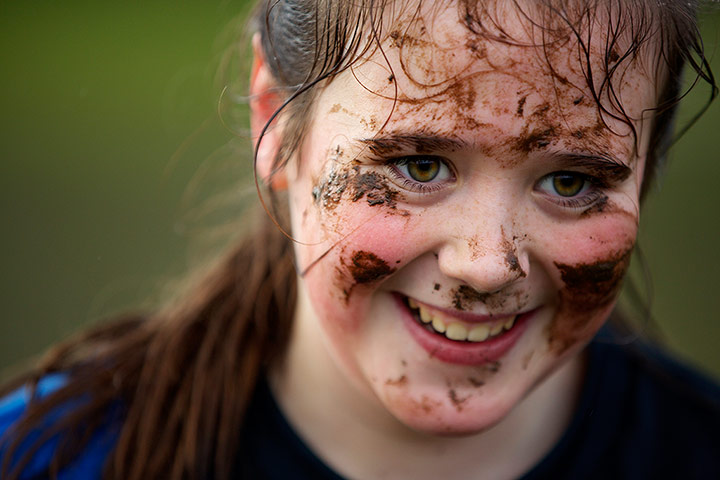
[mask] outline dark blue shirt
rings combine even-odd
[[[526,480],[551,479],[720,479],[720,387],[694,371],[669,358],[655,348],[639,344],[623,347],[610,338],[605,330],[590,345],[588,370],[578,407],[569,427],[559,442],[544,459],[522,478]],[[298,436],[280,411],[266,383],[261,381],[247,415],[236,463],[236,478],[273,479],[342,480],[341,476],[323,463]],[[60,474],[60,479],[100,479],[105,462],[117,438],[117,431],[108,427],[100,430],[79,457]],[[4,432],[22,413],[28,400],[28,391],[20,390],[0,401],[0,432]],[[59,439],[53,437],[34,456],[22,478],[44,478]],[[43,379],[38,390],[41,396],[59,388],[65,381],[64,376],[54,375]],[[480,465],[477,472],[468,471],[468,478],[483,477]],[[48,420],[48,424],[63,413],[61,409]]]

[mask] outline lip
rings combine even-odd
[[[448,363],[464,365],[480,365],[498,361],[515,345],[524,332],[530,320],[538,310],[537,308],[528,312],[520,313],[515,322],[513,328],[498,336],[482,342],[460,342],[449,339],[443,336],[429,331],[418,323],[404,302],[403,298],[399,295],[394,295],[404,323],[414,340],[434,358]],[[462,321],[468,321],[466,312],[453,312],[449,314]],[[487,319],[498,320],[500,316],[488,317]],[[473,315],[473,317],[486,317]]]

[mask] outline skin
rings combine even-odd
[[[376,50],[352,71],[341,74],[319,93],[303,147],[278,183],[287,183],[300,280],[295,326],[285,364],[274,371],[271,382],[282,409],[305,440],[331,467],[352,478],[465,478],[468,469],[482,465],[486,478],[510,478],[527,471],[553,447],[569,422],[583,378],[583,349],[610,314],[637,234],[639,195],[649,121],[642,121],[642,112],[655,104],[655,85],[637,65],[629,67],[620,89],[624,107],[636,119],[637,143],[626,125],[608,118],[604,127],[582,77],[571,42],[561,45],[549,58],[557,74],[551,75],[547,60],[537,48],[507,46],[472,34],[452,7],[420,13],[413,22],[404,16],[390,21],[383,43],[385,58]],[[452,364],[432,356],[415,341],[400,318],[406,314],[396,299],[398,294],[438,308],[494,316],[534,311],[518,341],[500,359],[469,365]],[[448,166],[449,174],[424,193],[409,185],[393,158],[426,154]],[[553,190],[548,175],[568,171],[598,178],[601,184],[569,201]],[[503,27],[516,39],[532,40],[517,14],[503,12]],[[258,158],[266,172],[281,130],[267,137]],[[254,91],[261,91],[269,75],[261,61],[256,65]],[[600,155],[622,164],[622,168],[586,158]],[[262,109],[254,105],[255,125],[262,123]]]

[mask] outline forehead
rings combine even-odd
[[[612,39],[607,33],[613,17],[605,12],[598,12],[589,20],[564,18],[538,7],[539,2],[499,2],[488,5],[474,3],[472,11],[466,4],[424,2],[408,4],[385,16],[379,44],[349,71],[343,73],[328,86],[323,113],[363,117],[359,123],[369,134],[398,131],[428,130],[446,137],[467,137],[479,147],[498,148],[502,145],[523,154],[555,144],[599,153],[614,150],[616,155],[627,158],[634,157],[635,143],[631,129],[621,119],[625,114],[632,120],[638,134],[642,134],[643,112],[654,105],[656,94],[654,82],[643,68],[639,58],[621,58],[620,54],[627,49],[622,35]],[[608,72],[615,72],[608,83]]]

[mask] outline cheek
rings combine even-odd
[[[558,287],[558,305],[555,317],[547,329],[549,347],[555,353],[562,354],[572,347],[590,339],[605,321],[613,307],[629,263],[637,232],[636,217],[624,214],[598,214],[592,218],[588,218],[575,225],[565,238],[559,238],[548,246],[547,267]]]
[[[408,259],[414,257],[422,247],[421,228],[414,224],[411,214],[377,206],[350,203],[338,205],[332,212],[322,212],[317,221],[310,227],[324,230],[327,241],[314,245],[297,247],[297,253],[301,269],[312,265],[305,275],[305,283],[319,318],[334,330],[356,332],[362,325],[362,320],[370,306],[368,301],[378,287]]]

